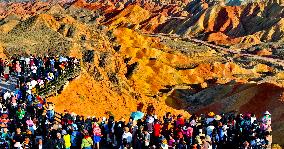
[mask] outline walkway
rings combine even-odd
[[[78,68],[68,70],[63,74],[56,79],[47,83],[44,88],[37,90],[36,94],[41,96],[41,97],[45,98],[49,96],[57,94],[64,86],[68,81],[75,78],[80,75],[80,71],[81,69],[80,67],[76,67]],[[17,77],[16,77],[13,75],[12,74],[9,80],[10,81],[5,81],[3,77],[1,77],[0,84],[0,93],[4,93],[7,91],[11,92],[15,91],[18,81]]]
[[[17,78],[15,77],[10,77],[10,80],[9,81],[5,81],[3,77],[1,77],[0,85],[0,89],[3,90],[0,92],[4,92],[3,93],[7,91],[11,92],[15,91],[15,90],[17,83]]]

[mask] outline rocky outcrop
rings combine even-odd
[[[161,32],[168,33],[176,33],[196,37],[212,40],[217,34],[218,38],[213,42],[219,43],[226,44],[233,44],[235,43],[237,37],[239,41],[246,42],[255,42],[256,45],[260,41],[264,42],[277,41],[282,40],[283,36],[283,19],[282,21],[284,7],[276,3],[249,3],[245,5],[237,6],[228,6],[214,5],[207,8],[205,7],[201,7],[202,3],[191,3],[188,6],[187,11],[193,13],[194,15],[185,19],[177,27],[173,22],[169,22]],[[247,38],[253,39],[255,40],[247,40]]]

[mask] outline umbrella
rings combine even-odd
[[[63,57],[60,57],[59,60],[59,62],[64,62],[68,61],[68,59]]]
[[[9,121],[9,119],[4,118],[0,120],[2,123],[8,123]]]
[[[244,117],[249,118],[251,117],[251,114],[250,113],[246,113],[245,112]]]
[[[38,108],[40,108],[41,109],[43,105],[39,103],[38,105],[37,103]]]
[[[2,118],[8,118],[8,114],[4,113],[6,114],[2,114]]]
[[[34,125],[33,121],[30,119],[26,121],[27,125],[30,126]]]
[[[143,119],[142,118],[144,117],[144,113],[140,111],[135,111],[137,112],[132,112],[130,117],[134,119],[133,120]]]

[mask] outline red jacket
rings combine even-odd
[[[161,125],[159,123],[155,123],[157,124],[154,124],[154,136],[157,137],[158,137],[160,133]]]

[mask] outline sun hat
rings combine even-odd
[[[157,115],[154,115],[154,118],[157,119],[158,119]]]
[[[270,112],[267,111],[263,114],[266,115],[271,115]]]
[[[66,135],[67,134],[66,130],[62,130],[62,135]]]
[[[198,131],[201,135],[202,132],[202,129],[198,129]]]
[[[153,123],[155,119],[151,116],[150,115],[147,119],[148,124],[149,123]]]
[[[201,136],[205,137],[205,134],[199,134],[199,136]]]
[[[211,142],[211,137],[207,135],[206,134],[205,141]]]
[[[214,119],[218,121],[222,119],[223,118],[219,115],[215,115],[214,118]]]
[[[208,116],[212,117],[216,114],[214,112],[210,112],[209,111]]]
[[[20,142],[16,142],[14,145],[15,148],[20,148],[21,147],[21,143]]]
[[[99,125],[97,122],[93,123],[96,124],[94,125],[98,127]]]

